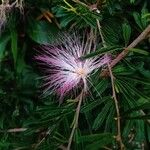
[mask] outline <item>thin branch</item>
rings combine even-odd
[[[62,145],[61,144],[58,148],[62,150],[66,150],[68,149],[64,146]]]
[[[4,130],[0,130],[0,132],[5,132],[12,133],[23,132],[27,130],[27,128],[14,128],[12,129]]]
[[[107,150],[111,150],[113,149],[106,147],[102,147]]]
[[[114,78],[111,68],[110,64],[108,62],[108,69],[110,74],[112,89],[112,96],[114,100],[115,104],[116,111],[117,115],[116,122],[117,120],[117,135],[116,139],[118,142],[120,146],[120,150],[123,150],[124,149],[124,145],[122,141],[121,132],[121,123],[120,114],[118,101],[116,95],[115,87],[114,82]]]
[[[76,112],[74,118],[74,123],[70,136],[68,143],[67,150],[70,150],[71,145],[73,138],[76,127],[77,129],[78,123],[78,122],[80,111],[81,106],[83,98],[83,90],[79,96],[78,107],[77,105]]]
[[[88,50],[88,52],[89,54],[92,48],[92,44],[94,37],[93,33],[93,29],[91,28],[89,39],[89,41],[88,46],[89,44]]]
[[[104,39],[103,34],[102,32],[100,23],[98,19],[96,19],[99,32],[99,34],[100,34],[103,46],[103,47],[107,47],[106,44],[106,43]]]
[[[71,0],[74,2],[83,6],[87,8],[89,8],[89,6],[82,2],[78,0]]]
[[[119,62],[127,55],[131,48],[134,48],[136,46],[147,37],[150,32],[150,25],[148,25],[148,26],[135,40],[126,48],[111,62],[110,67],[112,68],[113,67]],[[106,70],[104,70],[101,74],[101,76],[107,76],[109,72],[107,68]]]
[[[35,146],[34,144],[34,149],[36,150],[45,140],[48,135],[50,135],[50,132],[53,130],[49,129],[45,134],[45,135]]]
[[[142,110],[140,110],[140,112],[142,115],[146,115],[144,111]],[[150,119],[148,119],[146,120],[149,125],[150,125]]]
[[[106,49],[107,46],[105,41],[104,38],[101,27],[100,21],[97,19],[96,20],[98,29],[102,42],[103,47],[105,47]],[[96,1],[98,2],[94,5],[92,6],[94,6],[93,9],[94,11],[95,9],[97,13],[100,14],[100,12],[97,8],[98,5],[100,1],[98,0]]]

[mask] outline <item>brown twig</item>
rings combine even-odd
[[[70,150],[71,145],[73,138],[76,127],[77,129],[78,123],[78,122],[80,111],[81,106],[83,98],[83,90],[79,96],[78,105],[76,109],[76,112],[74,118],[74,122],[72,130],[70,136],[68,143],[67,150]]]
[[[112,89],[112,96],[114,100],[115,104],[116,111],[117,115],[116,122],[117,120],[117,134],[116,139],[118,142],[120,146],[120,150],[123,150],[124,149],[124,145],[122,141],[121,132],[121,123],[120,114],[118,101],[116,95],[115,87],[114,82],[114,78],[111,68],[110,64],[108,62],[108,69],[110,74]]]
[[[112,150],[112,149],[104,146],[103,148],[107,150]]]
[[[74,2],[83,6],[87,8],[88,8],[90,7],[86,4],[78,0],[71,0]]]
[[[22,132],[23,132],[27,130],[27,128],[15,128],[11,129],[5,130],[0,130],[0,132],[15,133]]]
[[[38,143],[33,146],[33,149],[36,149],[34,150],[38,149],[38,148],[45,140],[48,135],[50,135],[50,132],[53,130],[49,129],[45,134],[45,135]]]
[[[130,49],[135,47],[136,46],[147,37],[150,32],[150,25],[148,25],[148,26],[135,40],[127,47],[111,62],[110,67],[112,68],[113,67],[125,57],[128,53]],[[109,72],[108,68],[102,72],[101,75],[103,77],[107,76]]]
[[[62,145],[61,144],[58,148],[62,150],[66,150],[68,149],[64,146]]]
[[[103,36],[100,23],[98,19],[96,19],[99,32],[100,36],[102,41],[103,47],[107,47],[106,44],[106,43]]]

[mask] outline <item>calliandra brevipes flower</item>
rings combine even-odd
[[[69,92],[73,89],[79,87],[77,86],[82,85],[85,92],[88,90],[88,79],[91,73],[97,69],[98,69],[110,61],[109,57],[106,55],[102,56],[98,56],[83,60],[79,58],[90,53],[92,51],[92,47],[90,43],[88,42],[81,41],[79,37],[78,38],[76,34],[72,36],[64,36],[63,40],[64,40],[61,44],[57,45],[43,45],[40,51],[35,58],[36,58],[41,65],[44,66],[44,70],[47,74],[43,77],[44,83],[44,87],[46,87],[43,93],[44,94],[48,95],[52,92],[50,91],[54,91],[61,97],[63,97]]]

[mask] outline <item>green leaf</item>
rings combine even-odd
[[[17,36],[17,31],[13,30],[11,30],[11,48],[13,56],[14,62],[14,66],[16,66],[17,59],[18,51],[18,46],[17,48],[18,40],[18,36],[17,38],[18,34]]]
[[[57,37],[59,30],[56,26],[57,25],[55,25],[51,23],[51,24],[45,21],[38,21],[31,19],[30,20],[28,26],[27,32],[30,38],[34,41],[40,44],[51,44],[55,42],[58,36]]]
[[[6,35],[1,36],[0,39],[0,61],[3,57],[6,46],[8,43],[10,39],[10,36],[6,34]]]
[[[134,11],[133,16],[135,20],[135,21],[141,30],[143,30],[147,27],[145,26],[148,26],[148,22],[146,18],[145,17],[143,18],[144,15],[148,13],[148,11],[146,7],[146,3],[145,3],[141,11],[141,13],[135,12]]]
[[[122,25],[123,35],[123,36],[125,43],[126,47],[127,46],[129,42],[131,34],[131,28],[129,24],[125,23]]]
[[[150,17],[150,13],[147,13],[143,15],[142,18],[147,18],[148,17],[149,18]]]
[[[101,24],[102,28],[102,32],[106,43],[106,45],[118,45],[119,47],[120,43],[120,40],[122,36],[122,28],[120,20],[116,19],[114,19],[106,18]]]
[[[132,120],[143,120],[150,119],[150,115],[145,115],[141,116],[131,117],[123,117],[123,119]]]
[[[0,118],[0,128],[3,129],[4,125],[4,113]]]
[[[77,17],[73,15],[66,15],[64,19],[62,19],[60,25],[61,27],[65,27],[72,21]]]
[[[124,127],[122,135],[123,137],[127,137],[130,133],[131,132],[131,128],[134,126],[134,122],[130,120],[127,120],[126,122],[126,126]]]
[[[150,11],[145,7],[147,7],[146,4],[147,6],[146,2],[143,6],[142,10],[141,11],[141,20],[143,28],[146,28],[149,24],[147,18],[144,18],[142,17]]]
[[[145,55],[149,55],[150,53],[144,50],[136,48],[132,48],[128,50],[141,54]]]
[[[150,103],[146,103],[140,106],[135,107],[126,111],[125,113],[124,111],[124,114],[128,114],[134,112],[134,111],[145,110],[145,109],[149,110],[150,108]]]
[[[96,130],[97,129],[100,127],[106,118],[106,117],[109,112],[110,108],[114,106],[113,104],[113,100],[111,99],[107,101],[106,102],[106,103],[104,107],[102,109],[100,113],[99,113],[94,121],[92,128]]]
[[[101,100],[92,101],[92,102],[87,104],[81,108],[81,112],[85,112],[84,113],[88,112],[92,110],[101,104],[106,102],[110,100],[110,97],[106,97]]]
[[[131,83],[124,80],[119,80],[118,78],[119,81],[128,92],[129,93],[131,94],[129,95],[135,95],[141,98],[148,99],[149,99],[149,97],[145,95],[139,90],[135,87],[133,86],[133,82],[131,82]]]
[[[150,86],[150,80],[141,78],[139,78],[133,77],[135,78],[131,77],[125,76],[116,77],[119,79],[126,79],[124,80],[133,82],[134,81],[136,83],[140,83],[141,84]]]
[[[136,0],[130,0],[131,5],[132,4],[135,3]]]
[[[107,79],[102,79],[95,87],[94,91],[97,92],[99,93],[97,94],[102,94],[107,88],[108,86],[109,88],[109,83]]]
[[[80,5],[76,4],[78,5],[72,6],[74,10],[70,9],[65,6],[66,7],[54,7],[53,10],[56,14],[56,16],[60,18],[60,24],[62,27],[66,27],[70,22],[71,25],[71,22],[73,26],[76,26],[80,28],[82,26],[92,26],[90,27],[95,28],[96,26],[96,19],[102,20],[101,19],[101,15],[96,13],[95,12],[90,10],[84,6],[83,6],[79,4]],[[71,5],[70,3],[69,5]]]
[[[88,142],[90,144],[86,144],[85,150],[92,150],[90,149],[94,150],[98,150],[103,147],[113,142],[114,139],[112,134],[110,133],[103,133],[99,134],[95,134],[84,136],[79,137],[79,142],[83,142],[84,143]]]
[[[80,136],[78,140],[80,140],[77,142],[90,142],[99,141],[103,139],[104,137],[104,139],[107,138],[111,138],[112,141],[113,135],[110,133],[102,133],[100,134],[94,134],[88,135]]]
[[[133,16],[135,20],[135,21],[140,28],[140,29],[144,30],[143,29],[141,21],[141,17],[139,13],[135,12],[134,11]]]
[[[101,49],[94,51],[96,52],[91,52],[91,53],[86,55],[86,56],[81,57],[81,59],[85,59],[93,57],[98,55],[102,55],[106,53],[111,52],[117,51],[123,49],[121,47],[111,46],[106,48],[105,47],[99,48]]]
[[[111,107],[109,111],[109,113],[106,119],[105,127],[105,131],[111,131],[113,125],[116,123],[114,119],[115,113],[116,112],[115,107]]]

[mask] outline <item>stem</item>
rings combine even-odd
[[[106,43],[103,36],[100,23],[98,19],[96,19],[99,32],[99,34],[100,34],[103,46],[103,47],[107,47],[106,44]]]
[[[114,83],[114,79],[111,69],[111,67],[108,62],[108,69],[110,74],[112,87],[112,91],[113,95],[112,95],[114,100],[116,109],[117,117],[117,138],[116,138],[120,145],[121,150],[125,149],[124,148],[124,145],[122,141],[121,134],[121,125],[120,121],[121,123],[120,116],[119,107],[116,95]],[[107,47],[107,46],[104,39],[102,32],[100,23],[98,19],[96,19],[98,28],[101,38],[103,46],[103,47]]]
[[[102,147],[107,150],[111,150],[113,149],[106,147]]]
[[[34,147],[35,150],[38,149],[38,148],[45,140],[48,135],[50,135],[51,129],[49,129],[45,134],[45,135]]]
[[[27,128],[12,128],[14,129],[9,129],[5,131],[6,130],[0,130],[0,132],[4,132],[11,133],[23,132],[27,130]]]
[[[83,96],[83,90],[79,96],[78,107],[77,105],[76,112],[74,118],[74,123],[70,136],[68,143],[67,150],[70,150],[71,145],[73,138],[76,127],[77,129],[78,123],[79,115],[82,102]]]
[[[71,0],[74,2],[83,6],[87,8],[89,8],[89,6],[82,2],[78,0]]]
[[[121,123],[120,114],[118,101],[116,95],[114,83],[114,78],[111,68],[110,64],[108,62],[108,69],[110,74],[112,89],[112,93],[113,95],[112,96],[114,100],[115,104],[116,111],[117,115],[117,120],[116,118],[117,122],[117,135],[116,140],[119,142],[120,148],[122,150],[124,149],[124,145],[122,141],[121,132]]]
[[[65,146],[62,145],[61,144],[58,148],[62,150],[67,150]]]
[[[88,52],[89,54],[92,48],[92,43],[94,38],[93,33],[93,29],[91,29],[90,34],[89,41],[88,46],[89,44],[88,50]]]

